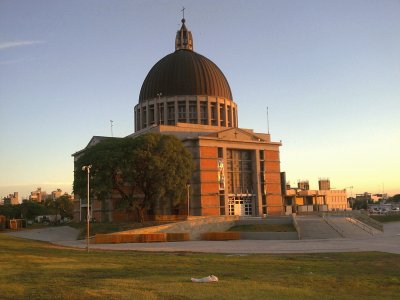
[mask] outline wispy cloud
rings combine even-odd
[[[5,49],[19,47],[23,46],[27,46],[44,43],[43,41],[35,40],[26,40],[24,41],[14,41],[4,42],[0,42],[0,50],[4,50]]]
[[[8,60],[4,61],[0,61],[0,65],[5,65],[14,64],[30,61],[34,60],[33,59],[21,58],[22,59]]]

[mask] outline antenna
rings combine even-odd
[[[184,8],[183,6],[181,11],[183,15],[183,20],[184,18],[184,14],[185,6]]]
[[[269,110],[268,112],[269,109],[267,105],[267,133],[269,134],[270,133],[269,126]]]
[[[110,120],[111,133],[111,137],[113,137],[113,120]]]

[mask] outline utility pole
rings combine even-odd
[[[82,169],[83,171],[87,171],[87,248],[87,252],[89,252],[89,247],[90,229],[90,170],[92,166],[93,165],[89,165],[87,166],[83,166]]]
[[[110,122],[111,126],[110,124],[111,130],[111,137],[113,137],[113,120],[110,120]]]

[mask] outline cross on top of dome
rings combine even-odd
[[[193,52],[193,40],[191,31],[187,30],[185,23],[184,12],[185,8],[183,7],[181,11],[182,11],[183,17],[181,21],[182,23],[181,30],[177,31],[175,43],[175,51],[184,49],[187,50],[192,50]]]

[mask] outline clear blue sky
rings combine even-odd
[[[23,197],[39,186],[49,192],[59,187],[70,193],[73,177],[73,161],[71,154],[85,147],[92,135],[110,135],[110,120],[114,120],[114,136],[125,136],[133,132],[133,108],[137,101],[141,85],[148,71],[161,58],[174,51],[174,37],[180,26],[182,4],[185,8],[186,25],[193,33],[195,50],[215,62],[222,69],[230,84],[234,99],[239,107],[239,126],[266,132],[266,107],[269,107],[270,129],[273,141],[282,140],[281,167],[293,185],[300,179],[308,179],[314,189],[319,177],[329,177],[334,188],[354,186],[353,193],[386,191],[392,194],[400,191],[400,1],[393,0],[297,1],[108,1],[104,0],[28,1],[1,0],[0,6],[0,197],[17,190]]]

